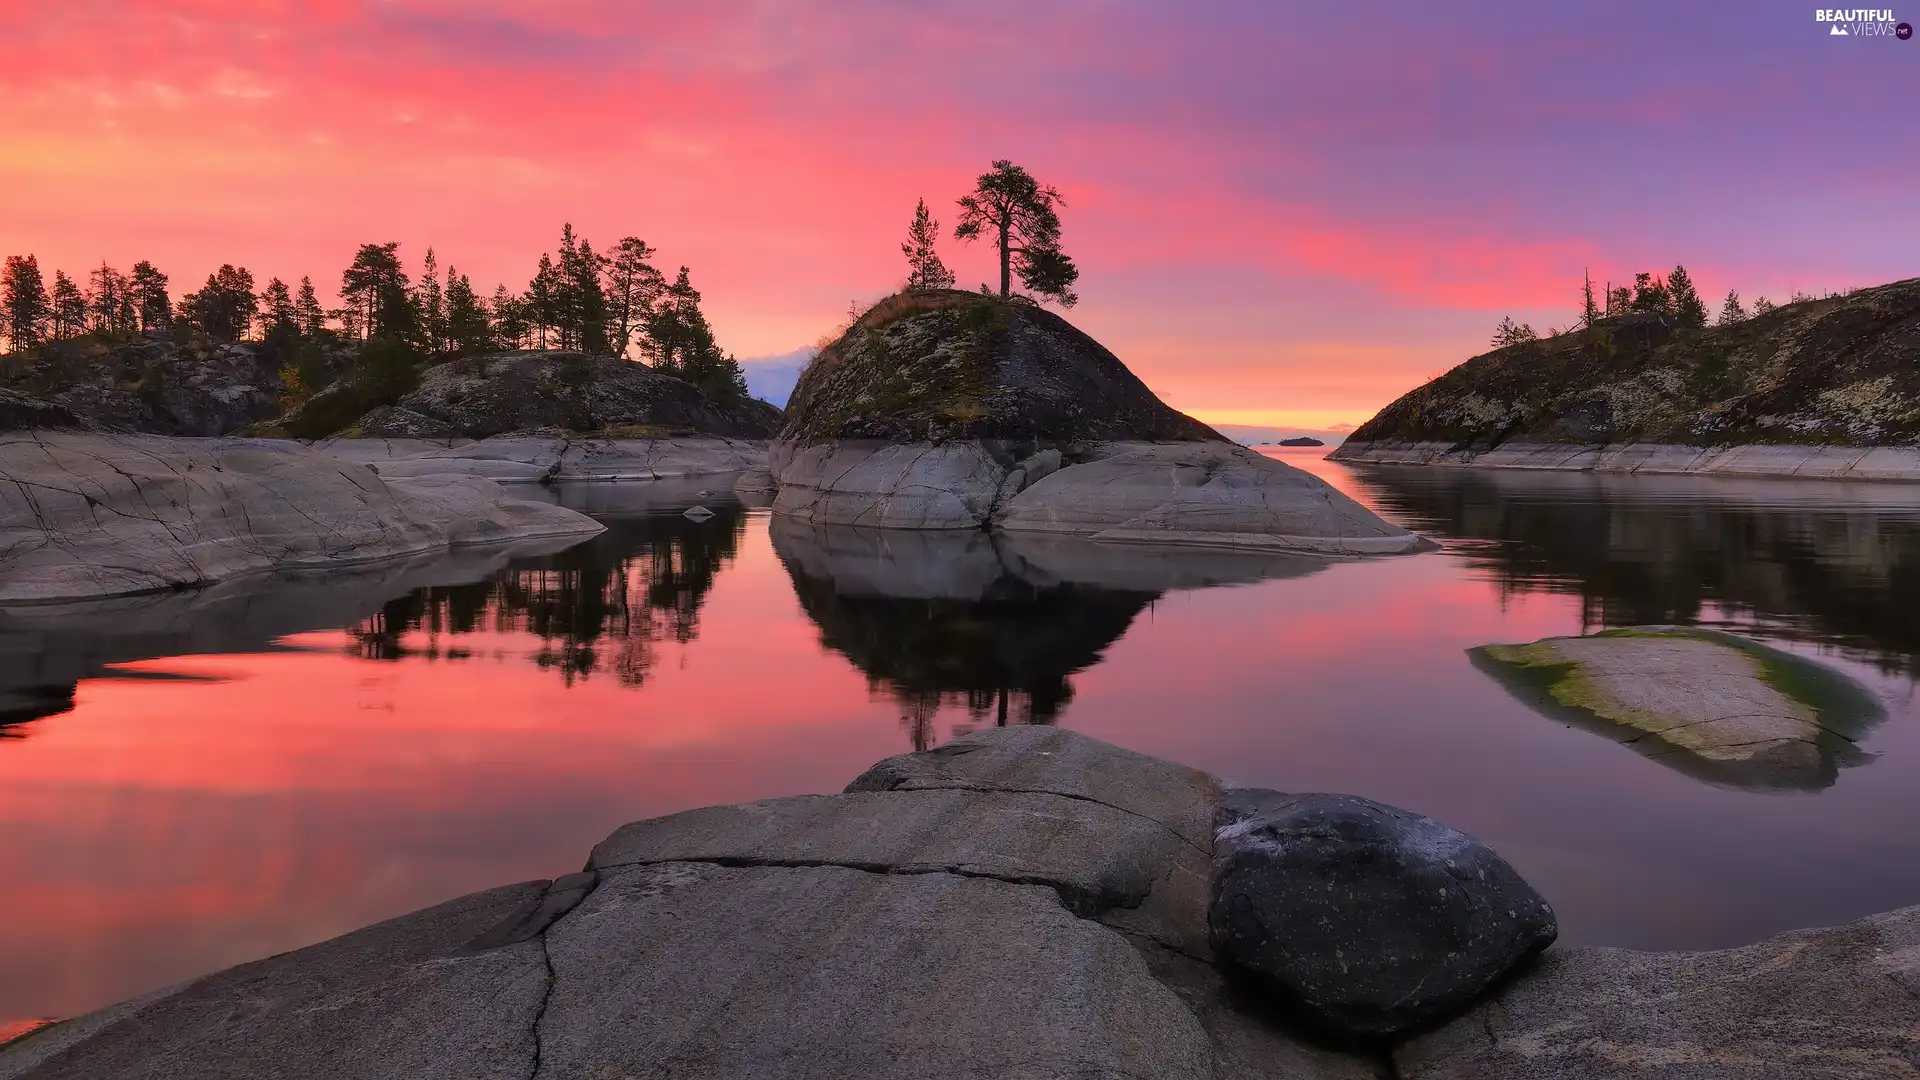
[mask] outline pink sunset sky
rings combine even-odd
[[[1015,2],[655,3],[608,0],[313,0],[309,2],[0,0],[0,248],[72,273],[149,258],[187,289],[224,261],[292,281],[307,273],[328,294],[358,243],[398,240],[412,268],[429,246],[482,287],[523,287],[567,220],[600,247],[634,234],[657,246],[663,266],[690,265],[723,346],[746,360],[792,356],[904,277],[898,245],[918,197],[951,229],[953,201],[994,157],[1018,161],[1066,196],[1064,245],[1084,269],[1073,320],[1110,346],[1172,404],[1211,422],[1325,430],[1360,422],[1389,399],[1479,350],[1505,313],[1546,328],[1573,320],[1583,267],[1601,282],[1685,262],[1713,304],[1731,287],[1747,298],[1876,283],[1920,274],[1919,41],[1830,36],[1811,8],[1782,2],[1550,4]],[[946,242],[943,253],[969,286],[992,275],[988,251]]]

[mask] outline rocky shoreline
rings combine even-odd
[[[1739,477],[1893,481],[1920,481],[1920,446],[1772,445],[1699,446],[1655,443],[1584,444],[1510,443],[1484,450],[1443,441],[1348,440],[1329,455],[1329,459],[1350,464],[1421,465],[1663,475],[1690,474]]]
[[[507,436],[484,440],[329,440],[312,446],[291,440],[26,431],[0,434],[0,603],[49,602],[198,588],[251,574],[340,568],[401,558],[455,546],[594,535],[604,527],[578,511],[516,494],[507,485],[587,480],[650,481],[736,473],[765,461],[761,443],[715,438],[651,440],[576,439],[558,435]]]
[[[1247,889],[1249,837],[1308,836],[1338,890],[1254,893],[1342,915],[1328,924],[1247,923],[1286,977],[1290,955],[1317,964],[1300,993],[1332,992],[1350,1005],[1378,986],[1415,978],[1402,1001],[1430,993],[1423,968],[1458,971],[1457,960],[1410,946],[1448,940],[1444,916],[1475,909],[1446,888],[1380,889],[1366,882],[1452,880],[1471,894],[1504,862],[1441,824],[1351,797],[1239,792],[1202,773],[1049,726],[982,730],[930,751],[885,760],[852,781],[845,793],[695,810],[623,826],[594,849],[580,873],[477,893],[310,947],[204,977],[32,1033],[0,1049],[0,1079],[74,1077],[896,1077],[1261,1077],[1303,1080],[1533,1080],[1552,1077],[1910,1078],[1920,1051],[1920,906],[1716,953],[1643,953],[1603,948],[1550,949],[1530,963],[1538,931],[1515,937],[1494,968],[1520,967],[1489,986],[1482,969],[1436,1013],[1408,1034],[1335,1041],[1308,1031],[1300,1001],[1247,978],[1241,942],[1223,931],[1216,912]],[[1339,931],[1367,931],[1362,954],[1322,953],[1306,944]],[[1283,856],[1262,874],[1299,871]],[[1353,812],[1377,823],[1355,834]]]

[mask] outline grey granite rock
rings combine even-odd
[[[766,444],[748,440],[703,436],[619,439],[532,433],[503,435],[483,439],[361,438],[330,438],[313,443],[315,450],[332,457],[373,466],[384,477],[401,477],[446,474],[477,475],[503,484],[581,481],[655,481],[734,473],[765,466]]]
[[[1238,445],[1219,442],[1115,443],[1102,445],[1093,460],[1067,466],[1040,478],[1002,505],[994,524],[1010,532],[1027,530],[1089,534],[1102,541],[1297,550],[1328,554],[1395,554],[1418,550],[1420,538],[1387,522],[1311,474]]]
[[[1349,1036],[1391,1037],[1462,1010],[1498,978],[1552,943],[1558,931],[1551,909],[1504,860],[1472,838],[1429,818],[1349,795],[1275,795],[1233,808],[1229,822],[1216,833],[1209,926],[1218,955],[1269,984],[1306,1021]]]
[[[1057,727],[1017,726],[968,734],[927,752],[895,756],[879,762],[848,784],[847,792],[958,790],[1046,793],[1105,806],[1158,824],[1198,849],[1211,850],[1211,811],[1220,790],[1215,779],[1204,772],[1110,745]]]
[[[600,871],[637,864],[694,861],[743,866],[841,866],[894,874],[946,873],[1048,886],[1075,912],[1092,917],[1113,907],[1138,906],[1152,888],[1153,870],[1186,845],[1182,839],[1157,822],[1098,803],[1023,792],[932,790],[854,793],[837,796],[802,796],[734,806],[702,808],[624,826],[595,848],[589,866]]]
[[[546,994],[549,977],[541,940],[488,951],[462,953],[462,944],[545,892],[546,882],[533,882],[471,895],[297,951],[229,969],[108,1013],[52,1026],[0,1051],[0,1080],[255,1080],[259,1078],[522,1080],[530,1074],[537,1054],[532,1023]]]
[[[545,536],[588,536],[604,528],[583,515],[554,505],[515,499],[485,478],[439,476],[389,482],[366,467],[346,464],[292,442],[249,439],[180,439],[147,435],[101,435],[76,432],[0,433],[0,602],[95,597],[194,587],[263,571],[338,567],[416,554],[456,544],[509,541]]]
[[[896,875],[837,867],[726,867],[697,863],[670,863],[611,871],[585,903],[548,935],[556,986],[541,1024],[542,1067],[545,1075],[701,1078],[897,1078],[1212,1077],[1212,1052],[1204,1029],[1122,938],[1063,909],[1049,888],[947,874]]]
[[[773,512],[803,522],[908,529],[974,529],[988,521],[1005,469],[985,447],[974,442],[945,444],[849,441],[806,446],[775,443],[770,453],[770,468],[779,486]]]
[[[1789,932],[1749,946],[1724,951],[1649,953],[1599,947],[1550,951],[1529,971],[1466,1015],[1403,1046],[1394,1057],[1402,1080],[1909,1080],[1920,1075],[1920,907],[1909,907],[1837,927]]]
[[[237,1077],[760,1077],[1003,1078],[1265,1077],[1280,1080],[1358,1080],[1375,1075],[1376,1061],[1312,1048],[1235,1004],[1205,954],[1206,821],[1216,790],[1205,775],[1062,731],[1008,729],[967,736],[969,751],[890,760],[862,782],[885,789],[696,811],[624,827],[595,851],[593,871],[480,895],[61,1025],[0,1051],[0,1080],[31,1076]]]
[[[1098,541],[1341,555],[1397,554],[1420,549],[1420,538],[1382,520],[1320,479],[1286,464],[1225,442],[1113,443],[1082,447],[1076,460],[1064,460],[1057,449],[1044,449],[1014,463],[1003,446],[984,442],[886,443],[868,440],[802,445],[774,442],[769,456],[779,490],[774,512],[808,524],[935,530],[993,529],[1091,536]]]

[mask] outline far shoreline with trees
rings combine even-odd
[[[320,360],[328,353],[348,348],[360,352],[360,363],[400,382],[424,366],[469,355],[526,349],[555,349],[636,360],[725,401],[747,398],[744,373],[735,357],[722,351],[700,306],[702,298],[684,265],[671,281],[651,262],[657,250],[636,237],[625,237],[603,254],[565,225],[557,254],[542,254],[524,292],[501,284],[486,298],[452,265],[441,271],[436,250],[426,249],[416,277],[404,267],[398,242],[360,244],[340,278],[340,307],[323,308],[310,275],[291,285],[276,277],[261,285],[246,268],[222,264],[199,289],[170,298],[168,276],[144,259],[126,273],[104,264],[87,273],[85,289],[59,269],[48,279],[34,254],[8,256],[0,273],[0,335],[15,354],[86,341],[108,343],[160,338],[183,342],[197,337],[219,345],[253,341],[278,358],[291,407],[318,388]]]

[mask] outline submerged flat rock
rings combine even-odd
[[[365,466],[348,464],[288,441],[245,439],[184,439],[147,435],[107,435],[72,432],[0,433],[0,602],[72,599],[198,587],[256,572],[348,566],[464,544],[598,533],[603,527],[582,514],[551,504],[517,499],[484,477],[439,475],[387,480]]]
[[[1732,635],[1677,627],[1625,628],[1584,637],[1552,638],[1526,645],[1491,645],[1473,651],[1477,662],[1530,702],[1618,739],[1649,757],[1707,779],[1739,786],[1816,788],[1831,785],[1839,766],[1865,760],[1852,740],[1884,711],[1869,694],[1839,672]]]

